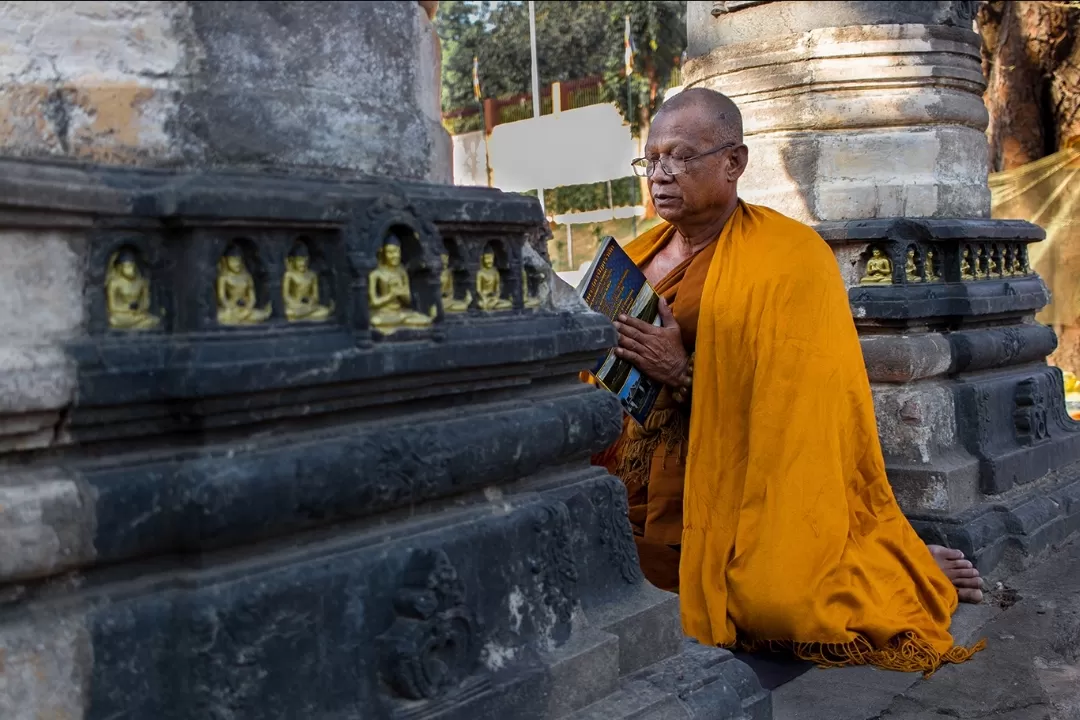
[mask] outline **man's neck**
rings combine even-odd
[[[684,246],[691,254],[695,253],[718,238],[724,227],[733,214],[738,204],[737,200],[732,205],[724,210],[722,214],[704,219],[699,222],[686,222],[677,224],[676,228]]]

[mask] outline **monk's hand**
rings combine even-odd
[[[620,315],[615,325],[619,335],[619,345],[615,350],[616,356],[629,362],[648,377],[674,388],[686,386],[689,382],[688,355],[683,344],[681,330],[665,300],[661,298],[659,302],[659,314],[662,324],[658,327],[627,315]]]

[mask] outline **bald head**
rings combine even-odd
[[[676,226],[685,238],[693,237],[697,232],[717,234],[738,203],[737,183],[748,163],[748,151],[742,140],[742,116],[736,105],[723,94],[703,88],[691,88],[678,93],[664,103],[652,121],[644,151],[653,171],[648,175],[650,192],[658,215]]]
[[[684,111],[692,111],[714,139],[717,144],[730,143],[743,144],[743,128],[741,112],[732,100],[721,93],[705,88],[695,87],[681,91],[663,103],[657,113],[654,122],[663,116]]]

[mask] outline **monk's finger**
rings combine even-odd
[[[621,348],[616,348],[615,353],[617,357],[628,362],[640,371],[643,358],[638,354],[625,348],[619,347]]]
[[[972,563],[967,560],[954,560],[949,562],[949,567],[959,569],[968,569],[973,567]]]
[[[625,315],[621,315],[618,319],[619,323],[645,334],[653,334],[659,329],[650,323],[647,323],[637,318]]]
[[[949,577],[954,579],[959,578],[979,578],[979,572],[973,568],[968,568],[966,569],[958,569],[952,570],[947,573]]]
[[[961,588],[966,588],[977,589],[981,588],[981,580],[977,578],[955,578],[953,581],[954,586]]]
[[[620,335],[642,342],[646,340],[647,334],[638,328],[627,323],[622,323],[620,322],[615,324],[615,326]]]
[[[619,344],[620,348],[642,355],[646,352],[646,346],[642,343],[635,339],[625,335],[620,335],[619,340]]]

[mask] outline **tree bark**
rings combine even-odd
[[[1009,170],[1053,153],[1080,137],[1080,2],[992,0],[981,5],[978,19],[983,38],[983,67],[988,83],[984,97],[990,116],[988,132],[991,171]]]

